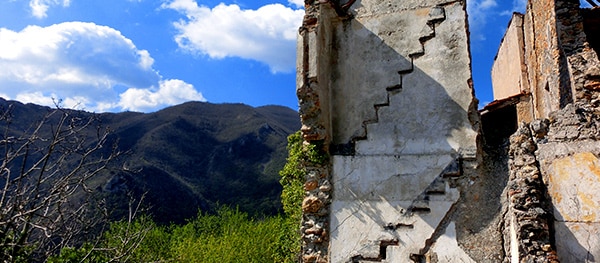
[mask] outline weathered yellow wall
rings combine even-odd
[[[547,177],[549,178],[549,193],[553,201],[556,219],[560,221],[583,222],[600,222],[600,194],[600,161],[597,156],[590,152],[583,152],[554,160],[550,167]]]

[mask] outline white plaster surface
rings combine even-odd
[[[556,242],[558,258],[560,262],[576,262],[581,263],[596,262],[600,262],[600,223],[589,223],[567,222],[555,222],[555,239],[560,242]]]
[[[383,200],[379,201],[366,201],[362,202],[348,201],[334,201],[331,206],[332,217],[331,222],[332,227],[330,249],[331,262],[346,262],[354,256],[360,255],[375,258],[379,257],[379,245],[381,240],[398,240],[398,246],[388,246],[394,251],[387,256],[388,262],[409,262],[409,257],[412,252],[418,254],[421,248],[425,246],[425,242],[431,236],[442,219],[456,200],[438,200],[428,202],[433,212],[424,214],[406,214],[407,209],[410,205],[411,201],[392,201]],[[400,223],[413,225],[412,229],[400,227],[395,230],[386,230],[383,226]]]
[[[451,156],[445,155],[410,155],[394,156],[382,155],[380,156],[333,156],[333,176],[332,181],[335,187],[334,199],[342,201],[380,201],[384,199],[388,201],[411,201],[415,199],[438,177],[445,167],[455,159]],[[457,196],[450,199],[457,199]]]
[[[447,166],[460,156],[471,158],[476,148],[476,134],[468,117],[474,98],[469,82],[471,78],[465,10],[462,2],[434,0],[418,1],[362,0],[353,5],[355,18],[334,23],[334,35],[333,49],[337,52],[332,60],[330,91],[330,106],[333,144],[345,144],[358,137],[365,137],[356,142],[356,156],[332,156],[332,176],[333,194],[330,215],[330,262],[349,262],[354,255],[374,259],[379,257],[381,241],[397,241],[399,245],[388,245],[385,262],[410,262],[409,255],[422,253],[435,231],[445,231],[442,242],[437,242],[434,249],[445,257],[458,256],[454,262],[472,262],[457,244],[454,224],[447,229],[440,225],[459,197],[459,190],[450,187],[440,176]],[[430,194],[425,190],[438,183],[442,180],[444,191]],[[451,2],[442,8],[437,5]]]
[[[445,233],[437,241],[432,250],[436,255],[437,259],[439,263],[476,263],[473,259],[460,248],[456,240],[456,227],[454,222],[451,222],[447,227]]]

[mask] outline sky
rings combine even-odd
[[[214,103],[244,103],[252,106],[281,105],[296,109],[295,79],[296,37],[303,15],[303,0],[26,0],[0,0],[0,97],[21,102],[53,106],[57,103],[64,107],[96,112],[115,112],[128,111],[151,112],[188,101],[204,101]],[[526,0],[467,0],[471,37],[471,47],[475,90],[481,106],[492,100],[490,70],[499,44],[513,12],[525,12]]]

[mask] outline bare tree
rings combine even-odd
[[[31,261],[41,260],[67,246],[71,246],[98,222],[98,218],[92,215],[90,180],[106,168],[108,163],[118,155],[117,147],[106,148],[109,131],[97,124],[96,115],[63,109],[58,106],[41,115],[41,119],[23,131],[13,127],[14,120],[21,116],[13,116],[11,107],[0,110],[0,126],[2,133],[0,137],[0,257],[4,262]]]

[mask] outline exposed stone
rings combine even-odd
[[[303,200],[302,207],[303,212],[308,213],[315,213],[319,211],[323,206],[323,202],[318,198],[313,196],[309,196]]]
[[[549,126],[549,120],[547,119],[543,119],[541,120],[535,120],[531,122],[530,127],[533,133],[536,138],[544,138],[548,132]]]
[[[551,216],[546,211],[550,204],[545,195],[544,187],[544,183],[540,177],[539,165],[535,158],[535,149],[533,142],[532,132],[525,123],[522,123],[515,134],[510,137],[510,146],[509,155],[512,162],[509,162],[510,178],[508,184],[509,190],[510,202],[506,220],[509,224],[514,234],[510,237],[510,250],[511,258],[520,262],[555,262],[554,249],[552,249],[551,238],[549,227]]]
[[[305,143],[323,147],[326,163],[305,163],[306,177],[302,227],[302,260],[306,262],[556,262],[591,262],[600,257],[600,242],[590,234],[598,232],[600,199],[595,194],[600,188],[599,162],[600,150],[600,63],[598,59],[600,28],[589,21],[600,21],[600,12],[581,10],[575,0],[529,0],[527,14],[514,16],[498,53],[494,74],[494,90],[499,89],[502,98],[486,111],[502,110],[501,114],[491,115],[502,121],[486,130],[490,145],[477,144],[481,135],[471,79],[465,1],[447,0],[362,0],[348,9],[340,1],[306,1],[306,15],[298,37],[297,89]]]
[[[304,185],[304,190],[309,191],[311,191],[317,188],[318,186],[318,181],[314,180],[309,180],[311,181],[307,181]]]

